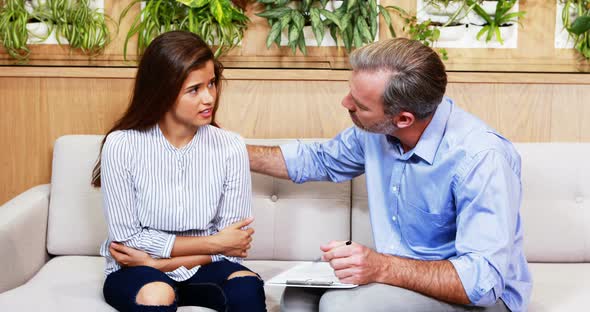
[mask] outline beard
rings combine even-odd
[[[360,129],[367,132],[382,134],[391,135],[399,128],[392,123],[391,119],[386,117],[382,120],[370,125],[364,125],[357,117],[354,113],[349,111],[350,116],[354,124]]]

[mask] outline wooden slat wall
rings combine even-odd
[[[125,110],[133,83],[134,69],[19,68],[6,67],[0,69],[0,144],[3,148],[0,158],[0,204],[33,186],[50,182],[52,145],[57,137],[67,134],[103,134]],[[351,124],[347,113],[340,105],[341,98],[347,93],[349,71],[311,70],[226,70],[227,79],[219,113],[219,121],[223,127],[250,138],[298,138],[331,137]],[[516,142],[536,142],[561,141],[590,142],[590,82],[585,75],[567,74],[537,74],[531,75],[496,73],[450,73],[448,93],[459,105],[475,114]]]

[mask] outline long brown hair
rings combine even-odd
[[[92,186],[101,187],[101,164],[100,157],[107,136],[114,131],[131,129],[142,131],[150,128],[157,124],[172,107],[175,103],[184,81],[192,71],[203,68],[208,61],[213,61],[217,94],[212,117],[211,125],[216,126],[215,117],[221,92],[221,84],[223,68],[222,64],[216,60],[210,47],[199,37],[193,33],[182,31],[174,31],[164,33],[153,40],[145,51],[138,66],[133,93],[130,105],[124,114],[106,134],[101,144],[99,157],[92,173]]]

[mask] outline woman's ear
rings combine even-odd
[[[403,111],[399,113],[393,117],[393,122],[396,127],[401,129],[411,127],[409,126],[413,125],[416,119],[414,115],[412,113]]]

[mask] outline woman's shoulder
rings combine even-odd
[[[219,128],[214,126],[208,125],[206,128],[206,132],[213,138],[220,143],[225,145],[232,146],[240,146],[245,145],[244,139],[237,133],[224,129]]]

